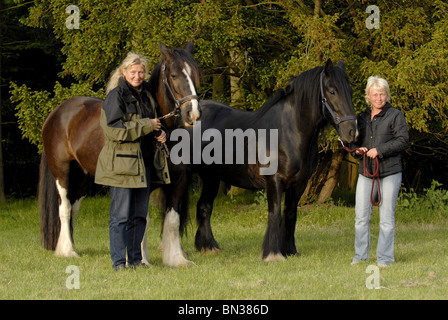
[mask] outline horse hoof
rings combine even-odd
[[[212,255],[217,254],[221,252],[221,249],[219,248],[202,248],[200,251],[201,254]]]
[[[145,259],[142,259],[141,264],[150,267],[148,266],[152,266],[147,259],[143,258]]]
[[[73,249],[72,251],[64,252],[59,251],[55,251],[54,255],[58,257],[71,258],[79,258],[79,256]]]
[[[260,258],[265,262],[285,261],[287,259],[280,253],[276,253],[278,254],[273,253],[269,253],[266,257],[262,258],[264,257]]]
[[[185,259],[184,260],[184,261],[179,264],[178,267],[182,267],[195,266],[196,264],[192,261]]]
[[[295,252],[286,252],[288,253],[283,252],[283,255],[286,257],[298,257],[300,256],[300,252],[299,254],[296,250]]]
[[[175,260],[173,259],[169,261],[163,261],[163,264],[167,266],[175,268],[178,267],[185,267],[193,265],[195,265],[193,261],[188,260],[183,257],[179,257],[179,258]]]

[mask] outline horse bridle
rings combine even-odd
[[[159,120],[161,119],[165,119],[173,116],[177,116],[176,117],[180,115],[180,109],[182,105],[192,100],[198,100],[199,102],[199,97],[196,95],[191,95],[181,98],[183,99],[178,100],[175,96],[173,91],[168,81],[166,73],[166,66],[164,63],[161,68],[162,68],[163,82],[167,88],[171,95],[171,96],[175,103],[175,109],[167,114],[163,116],[158,118]]]
[[[325,119],[327,119],[325,113],[325,109],[329,112],[332,117],[335,124],[338,135],[339,137],[339,124],[345,121],[351,120],[355,120],[357,119],[356,115],[352,115],[341,118],[338,117],[331,108],[328,103],[324,93],[323,86],[323,77],[324,71],[322,71],[320,75],[320,87],[322,99],[322,113]]]

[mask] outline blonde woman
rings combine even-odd
[[[154,156],[154,140],[165,143],[166,137],[165,131],[156,137],[153,132],[161,130],[161,123],[156,117],[155,101],[151,95],[149,85],[144,79],[147,73],[147,60],[142,56],[135,53],[129,53],[122,63],[113,73],[107,87],[107,96],[102,106],[100,122],[105,138],[105,144],[99,156],[96,170],[95,183],[110,186],[111,203],[110,208],[110,252],[114,270],[123,269],[127,265],[133,267],[140,265],[142,260],[141,245],[145,229],[150,194],[149,175]]]
[[[404,115],[401,111],[392,107],[388,81],[378,76],[373,76],[368,78],[365,94],[365,98],[368,105],[367,109],[358,115],[358,123],[359,135],[357,156],[366,153],[365,163],[361,159],[356,192],[355,221],[355,256],[352,261],[352,265],[369,260],[370,238],[370,223],[372,211],[372,205],[370,197],[372,186],[372,178],[365,176],[364,166],[373,173],[374,159],[379,158],[379,179],[381,194],[381,201],[379,205],[380,226],[377,249],[377,263],[380,268],[391,264],[395,261],[394,256],[395,208],[402,179],[402,162],[401,155],[409,146],[409,136]],[[374,195],[378,193],[377,187],[375,183]]]

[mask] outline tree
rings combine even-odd
[[[84,1],[79,3],[80,29],[69,29],[65,26],[67,2],[62,0],[46,0],[33,3],[24,22],[27,26],[52,31],[56,40],[62,44],[62,71],[58,76],[73,86],[55,85],[54,92],[31,89],[27,86],[11,85],[13,98],[18,107],[18,115],[25,134],[31,133],[33,143],[40,143],[36,136],[47,113],[69,94],[101,94],[110,73],[130,50],[145,54],[153,66],[159,59],[157,41],[162,40],[167,46],[182,46],[191,39],[195,41],[196,58],[204,73],[200,94],[202,98],[214,98],[245,110],[255,110],[277,89],[286,85],[289,78],[315,66],[322,65],[330,57],[334,62],[341,58],[345,60],[354,91],[353,102],[358,112],[366,108],[363,91],[369,75],[378,74],[389,81],[394,105],[404,111],[411,133],[413,154],[432,154],[441,159],[448,155],[447,114],[448,102],[445,98],[448,92],[448,4],[440,0],[433,1],[425,0],[406,2],[399,0],[356,1],[352,0],[306,1],[281,0],[277,1],[233,0],[181,0],[134,0],[116,2],[107,0]],[[366,10],[368,5],[376,5],[380,11],[379,29],[370,29],[365,25],[369,14]],[[333,150],[339,146],[334,131],[328,130],[321,135],[321,150]],[[339,152],[327,152],[326,156],[333,159],[335,174],[322,171],[323,179],[336,175],[341,161]],[[31,104],[41,109],[34,110],[43,117],[26,117],[34,113],[28,109]]]
[[[54,83],[60,63],[58,52],[58,43],[52,34],[24,26],[20,21],[28,12],[27,7],[30,3],[22,3],[10,0],[5,0],[0,3],[0,33],[1,37],[0,46],[1,73],[0,116],[0,127],[1,133],[0,146],[2,155],[0,165],[3,169],[3,176],[0,172],[0,181],[4,181],[4,190],[7,195],[24,196],[35,195],[35,186],[37,179],[37,171],[34,166],[37,158],[36,147],[22,140],[21,133],[17,126],[17,119],[14,114],[14,107],[9,98],[9,82],[13,81],[30,86],[37,90],[46,89],[47,82]]]

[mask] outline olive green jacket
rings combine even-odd
[[[140,138],[152,132],[153,129],[150,118],[143,118],[140,103],[132,94],[123,79],[120,79],[119,86],[111,91],[106,98],[103,104],[100,119],[100,125],[103,131],[105,139],[105,144],[100,154],[98,159],[95,177],[95,183],[103,185],[126,188],[142,188],[147,186],[145,166],[140,145]],[[153,105],[154,101],[150,95],[149,91],[146,91],[150,100]]]

